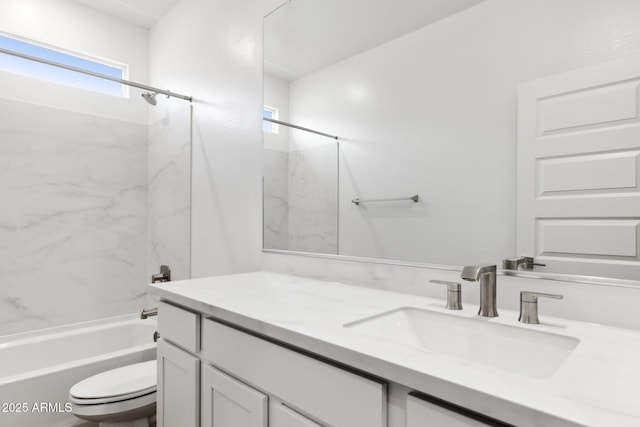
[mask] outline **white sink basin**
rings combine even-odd
[[[580,342],[576,338],[496,323],[487,318],[477,317],[469,318],[410,307],[405,307],[349,323],[343,326],[359,333],[378,338],[415,347],[419,349],[521,375],[534,378],[546,378],[553,375]]]

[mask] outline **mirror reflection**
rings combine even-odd
[[[517,217],[518,87],[524,83],[640,54],[639,3],[628,0],[547,0],[425,1],[413,0],[371,2],[364,0],[292,0],[265,18],[265,115],[274,119],[337,136],[339,141],[280,125],[278,134],[265,130],[264,249],[280,249],[433,264],[464,265],[529,255],[544,260],[544,245],[538,241],[523,250]],[[577,262],[565,271],[559,263],[532,267],[537,271],[595,275],[627,278],[638,265],[638,228],[640,208],[625,217],[627,230],[637,230],[624,239],[625,251],[614,250],[616,261],[634,267],[619,277],[615,272],[583,271]],[[571,253],[551,255],[589,260],[603,257],[578,248]],[[637,202],[638,185],[624,190]],[[353,200],[393,200],[357,204]],[[405,199],[419,194],[418,202]],[[604,173],[596,168],[590,174]]]

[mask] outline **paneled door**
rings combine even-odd
[[[522,84],[518,93],[518,109],[517,256],[536,256],[536,262],[547,265],[536,270],[637,280],[640,276],[640,129],[639,108],[640,56],[600,64]]]
[[[202,412],[202,427],[267,427],[268,421],[268,396],[257,391],[247,385],[211,366],[203,366],[202,371],[202,400],[201,404]]]

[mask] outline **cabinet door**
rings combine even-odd
[[[270,418],[269,427],[322,427],[321,425],[294,411],[281,403],[270,405]]]
[[[160,339],[157,344],[158,377],[157,398],[157,427],[199,427],[199,378],[200,362],[198,358]]]
[[[406,427],[485,427],[489,426],[498,427],[509,427],[510,425],[505,423],[477,413],[440,400],[431,396],[415,393],[410,393],[407,398],[406,419]]]
[[[203,427],[267,427],[268,415],[267,410],[268,400],[267,396],[210,366],[204,366],[202,372],[202,421]]]

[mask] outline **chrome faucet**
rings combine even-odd
[[[524,256],[522,257],[507,259],[503,259],[503,269],[508,270],[518,270],[522,265],[522,269],[527,270],[533,270],[534,266],[547,266],[541,263],[536,263],[534,257],[528,257]]]
[[[151,276],[151,283],[162,282],[167,282],[171,281],[171,270],[169,266],[165,265],[161,265],[160,272]]]
[[[469,266],[464,267],[461,274],[461,279],[469,281],[479,281],[480,287],[480,306],[478,315],[485,317],[497,317],[498,315],[496,304],[496,277],[497,265],[484,264],[483,265]]]
[[[140,314],[140,319],[146,319],[151,316],[156,316],[158,313],[158,309],[156,308],[151,308],[149,309],[143,309],[141,313]]]
[[[558,299],[563,299],[563,295],[543,293],[525,291],[520,292],[520,314],[518,319],[521,323],[530,324],[538,324],[540,323],[538,315],[538,297],[544,297]]]

